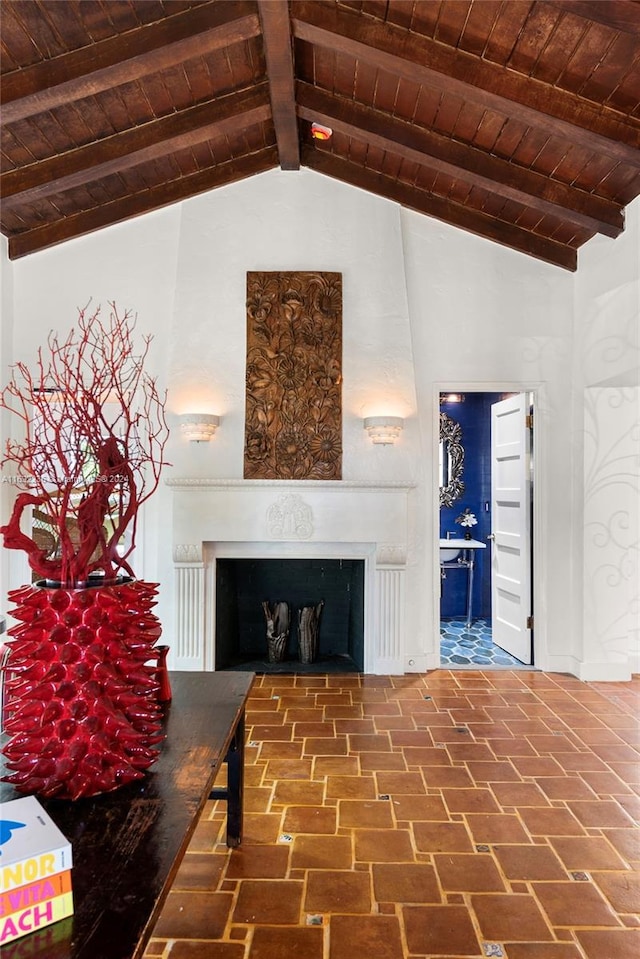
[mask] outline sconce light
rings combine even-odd
[[[214,435],[220,422],[220,417],[212,414],[184,414],[180,416],[180,427],[183,437],[188,440],[194,442],[209,442]]]
[[[399,417],[381,416],[369,417],[364,419],[364,427],[367,431],[373,443],[384,445],[394,444],[402,431],[404,423],[403,419]]]
[[[463,403],[465,400],[465,395],[461,393],[448,393],[444,394],[440,394],[440,404],[447,403]]]

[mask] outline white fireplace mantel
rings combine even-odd
[[[414,484],[403,482],[372,482],[368,480],[306,480],[258,479],[187,477],[174,477],[166,480],[166,485],[175,490],[198,489],[224,489],[235,487],[249,491],[265,487],[275,487],[286,489],[312,490],[316,489],[339,490],[349,489],[364,490],[400,490],[409,491],[415,488]]]
[[[190,477],[169,479],[166,484],[173,492],[173,556],[176,575],[176,642],[174,646],[174,667],[185,669],[214,669],[215,657],[215,568],[217,559],[232,557],[257,558],[361,558],[365,564],[365,671],[373,673],[400,673],[404,671],[405,574],[408,539],[408,495],[413,486],[406,483],[378,483],[367,481],[298,481],[219,479]]]

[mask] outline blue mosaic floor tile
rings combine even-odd
[[[457,620],[446,620],[441,623],[441,665],[486,665],[521,667],[522,663],[501,648],[494,645],[491,638],[491,626],[485,619],[474,620],[469,628],[463,618]]]

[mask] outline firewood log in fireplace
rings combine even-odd
[[[282,662],[285,658],[290,629],[290,616],[288,603],[279,601],[275,603],[272,611],[267,600],[262,605],[266,621],[266,631],[269,662]]]
[[[312,663],[316,660],[320,617],[324,603],[324,599],[314,606],[305,606],[298,610],[298,633],[299,655],[300,662],[306,664]]]

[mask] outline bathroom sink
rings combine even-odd
[[[453,562],[458,558],[462,549],[482,549],[486,548],[486,544],[474,539],[466,540],[461,537],[456,538],[444,539],[439,539],[439,556],[440,562]]]
[[[439,544],[439,556],[440,562],[452,562],[457,559],[461,551],[461,547],[454,547],[455,540],[440,539]]]

